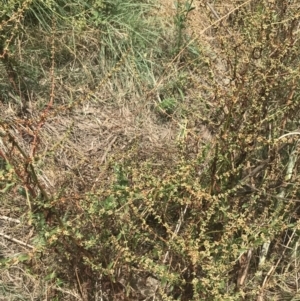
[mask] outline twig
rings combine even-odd
[[[117,136],[115,136],[108,145],[100,161],[100,164],[104,163],[106,159],[107,155],[110,150],[112,146],[115,142],[117,138]]]
[[[84,294],[80,280],[78,274],[78,268],[76,267],[74,268],[75,272],[76,278],[80,293],[82,298],[84,298]]]
[[[252,249],[249,249],[248,251],[241,256],[240,261],[241,268],[238,274],[237,287],[239,287],[243,286],[246,278],[248,274],[249,267],[252,255]]]
[[[287,136],[294,135],[300,135],[300,132],[291,132],[286,134],[285,134],[279,137],[278,140],[283,138]]]
[[[54,288],[53,289],[63,293],[66,294],[67,294],[75,298],[76,299],[72,299],[75,300],[82,301],[82,297],[78,294],[75,292],[65,288],[63,289],[58,286],[54,286]]]
[[[10,236],[0,232],[0,236],[1,236],[7,239],[8,240],[9,240],[18,244],[29,248],[34,249],[34,247],[26,243],[24,243],[24,242]]]
[[[18,223],[19,225],[20,221],[20,220],[12,218],[5,216],[0,216],[0,219],[12,222]]]

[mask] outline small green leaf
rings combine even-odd
[[[30,256],[28,254],[24,253],[22,255],[21,253],[18,257],[18,261],[20,262],[24,262],[29,260],[30,258]]]
[[[54,270],[52,273],[48,274],[45,278],[45,280],[51,280],[55,278],[56,276],[56,274]]]

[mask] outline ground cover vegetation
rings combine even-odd
[[[298,1],[266,0],[164,1],[140,0],[48,0],[3,0],[0,9],[0,231],[0,300],[299,300],[299,218],[300,183],[299,174],[300,58],[300,5]]]

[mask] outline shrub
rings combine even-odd
[[[296,295],[290,284],[298,281],[290,277],[297,272],[298,210],[296,202],[299,198],[298,160],[299,113],[299,20],[297,3],[264,1],[227,2],[227,12],[221,11],[221,0],[208,7],[212,13],[211,24],[196,36],[188,33],[188,17],[193,8],[192,2],[178,3],[170,46],[164,38],[166,27],[160,29],[152,6],[143,1],[103,1],[43,2],[39,1],[5,2],[1,17],[1,54],[4,109],[11,115],[1,117],[0,178],[4,206],[22,218],[23,231],[16,227],[3,237],[19,245],[13,249],[8,244],[2,266],[7,273],[16,264],[26,270],[23,277],[33,279],[41,277],[49,289],[39,288],[39,295],[58,300],[75,298],[85,300],[107,299],[211,300],[270,299]],[[22,290],[19,286],[8,290],[12,300]],[[204,35],[209,29],[214,41],[208,42]],[[156,111],[167,117],[162,123]],[[22,242],[26,235],[31,244]],[[33,225],[34,237],[28,234]],[[10,216],[5,221],[16,222]]]

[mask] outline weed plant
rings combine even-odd
[[[32,299],[70,300],[269,300],[298,298],[299,193],[299,23],[299,5],[294,1],[225,1],[216,1],[208,7],[214,14],[210,24],[193,36],[188,33],[189,15],[195,3],[178,1],[172,29],[159,21],[155,5],[146,1],[28,1],[4,1],[0,17],[1,102],[0,129],[0,186],[3,254],[1,260],[1,293],[6,300]]]

